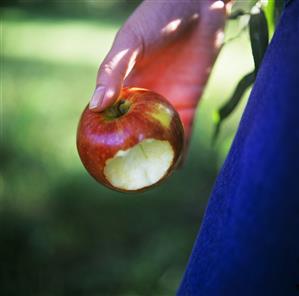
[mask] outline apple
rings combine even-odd
[[[97,181],[110,188],[119,191],[142,191],[159,183],[172,173],[179,161],[182,155],[184,143],[184,131],[179,115],[172,105],[162,96],[150,90],[135,88],[123,88],[119,97],[113,105],[102,112],[96,112],[89,110],[88,105],[84,110],[80,120],[77,132],[77,148],[82,162],[86,169]]]

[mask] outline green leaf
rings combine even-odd
[[[264,12],[256,6],[252,9],[252,13],[249,22],[249,29],[251,46],[255,67],[255,73],[256,75],[262,60],[265,52],[267,48],[269,39],[268,28],[266,17]]]
[[[266,6],[264,6],[264,10],[265,14],[268,24],[269,31],[269,35],[272,36],[274,32],[275,28],[275,6],[278,0],[268,0],[268,2]]]
[[[216,143],[215,142],[219,134],[221,125],[224,120],[234,111],[244,94],[249,87],[254,83],[255,79],[255,74],[254,72],[250,72],[241,79],[235,89],[231,97],[230,98],[213,116],[215,127],[214,133],[212,139],[212,143]]]

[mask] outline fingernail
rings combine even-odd
[[[98,86],[95,90],[93,94],[89,105],[89,109],[93,109],[99,107],[101,105],[103,98],[105,94],[105,87],[103,86]]]

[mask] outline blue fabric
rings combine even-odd
[[[289,2],[283,13],[273,39],[267,51],[230,152],[218,177],[211,196],[200,231],[195,243],[178,295],[214,295],[299,295],[299,0]]]

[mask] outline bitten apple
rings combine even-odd
[[[89,173],[99,182],[117,191],[142,191],[162,181],[174,170],[182,155],[184,142],[184,133],[181,121],[177,112],[167,100],[160,95],[149,90],[138,88],[124,88],[115,104],[102,112],[93,112],[86,107],[80,119],[77,134],[77,147],[82,162]]]

